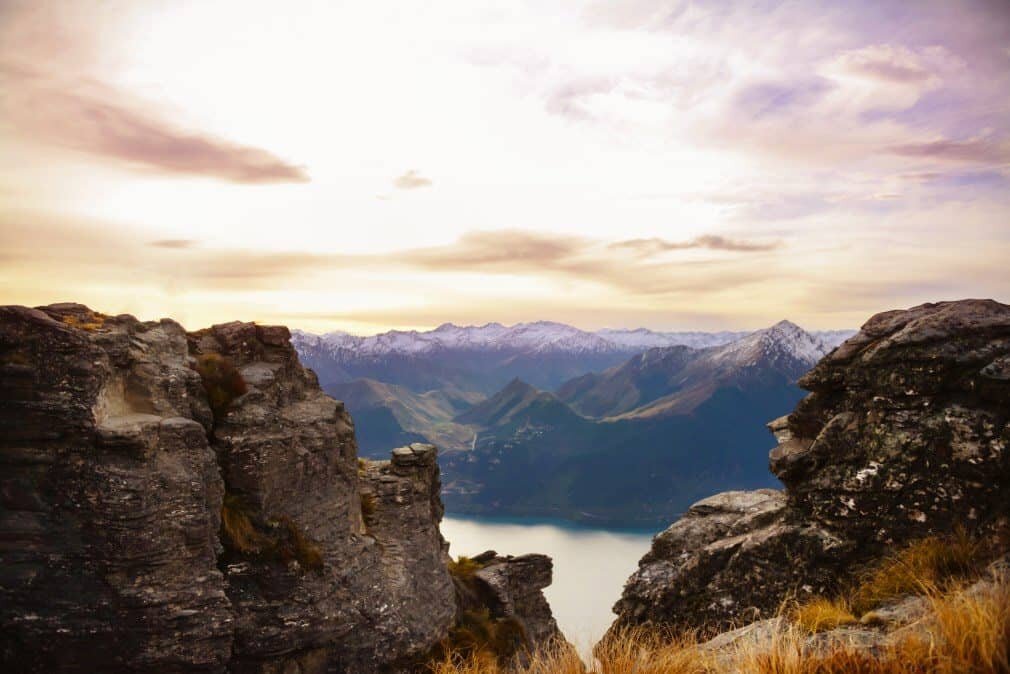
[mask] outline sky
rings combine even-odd
[[[175,318],[191,329],[235,319],[362,334],[439,325],[554,320],[588,329],[641,326],[663,330],[757,328],[787,318],[811,329],[859,327],[872,313],[940,300],[982,296],[1010,302],[1010,2],[945,0],[821,2],[537,1],[369,2],[220,0],[0,1],[0,303],[82,302],[103,313]]]

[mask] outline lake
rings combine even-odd
[[[614,619],[611,608],[620,596],[626,580],[637,567],[638,560],[648,551],[654,531],[629,531],[597,529],[561,520],[526,518],[477,518],[447,514],[441,525],[442,534],[450,543],[450,553],[454,558],[460,555],[473,556],[491,548],[502,555],[519,555],[529,553],[542,553],[554,558],[553,584],[544,591],[559,626],[566,638],[584,653],[603,635]]]

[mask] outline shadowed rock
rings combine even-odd
[[[104,316],[77,304],[0,308],[0,661],[3,671],[47,672],[369,672],[401,670],[445,636],[458,615],[456,592],[447,569],[447,546],[438,529],[443,512],[435,447],[417,444],[394,450],[390,461],[358,463],[353,424],[342,404],[321,393],[314,373],[300,365],[286,328],[233,322],[188,334],[174,321],[141,322],[130,316]],[[513,578],[501,599],[519,607],[544,585],[539,575]]]

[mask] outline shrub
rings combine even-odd
[[[455,560],[450,560],[448,564],[448,569],[451,575],[460,580],[467,581],[471,580],[476,572],[485,566],[483,564],[476,561],[469,557],[461,555]]]
[[[208,353],[198,357],[195,369],[201,377],[204,389],[207,395],[209,404],[216,420],[220,420],[234,400],[247,392],[247,384],[239,371],[229,359],[217,353]]]

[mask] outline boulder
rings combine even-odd
[[[637,624],[670,625],[716,631],[738,623],[773,616],[786,597],[830,593],[887,549],[918,537],[948,533],[961,524],[982,533],[999,528],[1010,516],[1010,380],[1005,376],[1010,350],[1010,307],[988,299],[931,304],[873,316],[859,332],[823,359],[799,381],[810,393],[789,416],[768,424],[780,444],[770,452],[770,468],[783,481],[786,491],[728,492],[701,501],[655,539],[615,607],[618,627]]]

